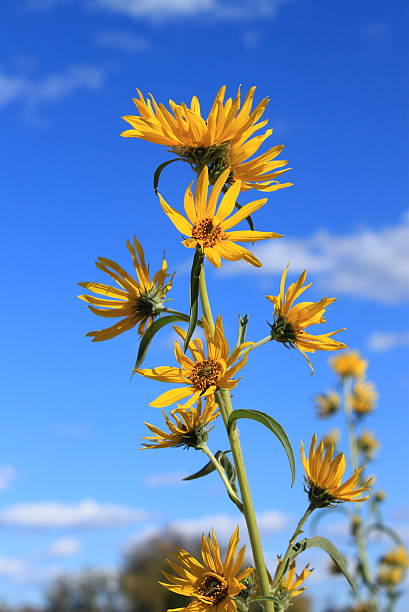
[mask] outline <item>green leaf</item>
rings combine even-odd
[[[295,479],[295,461],[293,449],[286,433],[283,427],[274,419],[269,415],[260,411],[243,409],[239,409],[233,411],[230,415],[227,427],[229,432],[235,421],[241,418],[248,418],[259,422],[268,428],[278,439],[282,445],[287,455],[290,465],[292,476],[291,486],[293,486]]]
[[[165,167],[174,162],[179,161],[185,161],[180,158],[176,157],[169,160],[159,165],[155,171],[154,175],[153,182],[154,191],[157,196],[158,193],[158,189],[160,176]]]
[[[254,223],[253,222],[251,216],[249,216],[245,218],[250,228],[250,230],[254,231],[255,229]],[[241,206],[236,200],[235,206],[239,211],[242,207],[242,204]]]
[[[189,321],[189,317],[181,313],[177,315],[164,316],[155,320],[142,337],[140,343],[136,362],[134,368],[138,369],[146,357],[147,351],[152,340],[155,335],[160,329],[166,325],[179,321]]]
[[[400,536],[392,529],[380,523],[376,523],[368,526],[364,531],[365,536],[369,535],[372,531],[378,531],[383,533],[387,535],[395,542],[397,546],[405,546]]]
[[[353,590],[355,591],[355,585],[352,578],[349,573],[346,564],[345,559],[332,542],[325,538],[321,537],[314,537],[302,540],[299,544],[299,549],[297,553],[309,548],[320,548],[326,552],[344,575]]]
[[[206,465],[197,472],[182,479],[185,481],[188,481],[203,477],[211,473],[216,469],[211,460]],[[215,455],[216,459],[225,467],[223,463],[223,457],[228,453],[232,451],[228,450],[226,451],[217,451]]]
[[[191,338],[197,325],[198,319],[199,293],[199,282],[200,272],[203,265],[204,254],[200,247],[197,247],[195,253],[193,260],[190,279],[190,314],[188,330],[184,345],[184,352],[186,352]]]

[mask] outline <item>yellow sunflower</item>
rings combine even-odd
[[[371,477],[361,486],[356,487],[357,483],[359,486],[359,477],[364,468],[355,469],[353,475],[346,481],[342,484],[342,480],[346,467],[346,462],[344,454],[340,453],[333,459],[334,448],[330,446],[325,447],[323,440],[316,448],[317,440],[315,433],[311,443],[308,459],[306,459],[303,442],[301,445],[301,457],[306,476],[306,481],[309,488],[308,493],[311,504],[316,508],[329,506],[335,503],[350,501],[355,502],[362,502],[369,498],[372,494],[364,497],[358,497],[362,492],[370,491]]]
[[[338,411],[340,403],[340,399],[338,394],[334,391],[330,391],[324,394],[318,394],[315,396],[315,400],[317,411],[317,416],[321,418],[325,418],[332,415]]]
[[[394,587],[401,583],[405,577],[405,570],[401,567],[381,567],[378,573],[378,577],[377,577],[379,584],[385,587]]]
[[[289,603],[291,599],[296,597],[306,590],[306,586],[301,586],[313,571],[313,569],[309,569],[309,564],[302,570],[301,574],[296,575],[296,563],[294,559],[290,564],[286,573],[281,578],[275,594],[282,603]],[[278,564],[276,572],[276,576],[281,569],[282,561],[281,557],[278,557]]]
[[[397,566],[405,568],[409,568],[409,555],[407,551],[404,546],[399,546],[387,552],[381,559],[382,563],[393,566]]]
[[[359,352],[355,350],[351,350],[338,355],[330,360],[330,364],[333,370],[342,378],[349,377],[360,378],[364,377],[368,364],[368,362],[361,357]]]
[[[118,284],[119,288],[101,283],[91,282],[82,282],[78,284],[84,288],[104,297],[102,298],[91,295],[81,295],[77,297],[89,304],[89,309],[97,315],[107,318],[122,318],[112,326],[102,330],[89,332],[86,336],[91,336],[94,341],[101,341],[113,338],[139,324],[138,333],[142,335],[164,308],[164,299],[172,284],[173,277],[168,274],[167,261],[163,257],[161,269],[150,280],[149,266],[146,264],[142,247],[135,237],[133,245],[127,240],[127,246],[132,258],[136,274],[136,279],[127,273],[124,269],[112,260],[100,257],[96,263],[97,268],[109,275]]]
[[[177,340],[174,345],[175,356],[180,365],[179,367],[163,366],[151,369],[135,369],[137,373],[152,379],[167,383],[182,384],[183,386],[167,391],[149,404],[154,407],[166,407],[185,398],[189,397],[188,401],[183,405],[184,409],[191,406],[202,397],[214,398],[214,393],[219,389],[233,389],[238,384],[239,380],[232,379],[235,373],[245,366],[248,357],[248,353],[235,364],[241,351],[254,343],[246,342],[234,349],[230,356],[229,347],[225,337],[221,317],[218,316],[213,334],[204,318],[203,324],[207,347],[207,355],[204,349],[202,341],[198,338],[189,342],[189,349],[192,355],[192,360],[185,354]],[[175,326],[175,330],[184,342],[186,336],[185,331]]]
[[[282,237],[281,235],[271,232],[252,231],[250,230],[228,231],[234,226],[267,203],[267,198],[251,202],[245,205],[232,215],[240,188],[240,181],[235,181],[231,187],[225,193],[217,209],[217,202],[228,174],[228,170],[224,171],[216,182],[208,197],[209,180],[207,166],[198,177],[194,197],[189,185],[185,193],[184,201],[185,217],[174,209],[159,195],[161,206],[164,211],[178,230],[188,238],[181,243],[188,248],[200,247],[209,261],[216,267],[221,267],[221,258],[233,261],[243,259],[257,268],[263,264],[247,249],[235,243],[236,240],[240,242],[251,242]]]
[[[365,455],[367,459],[373,459],[376,453],[380,446],[379,442],[371,431],[367,430],[362,432],[357,438],[357,445],[359,450]]]
[[[318,350],[331,351],[337,350],[347,347],[343,343],[333,340],[332,336],[344,330],[344,328],[329,333],[318,335],[312,335],[304,330],[309,326],[327,322],[323,316],[327,306],[334,302],[336,298],[323,298],[318,302],[301,302],[294,305],[295,300],[312,284],[304,285],[306,278],[306,270],[302,273],[296,283],[291,283],[285,292],[285,284],[289,263],[281,275],[280,292],[277,296],[266,296],[274,305],[274,324],[270,326],[272,339],[276,340],[287,346],[296,348],[305,356],[313,372],[313,367],[306,353],[314,353]]]
[[[197,407],[184,408],[180,407],[171,411],[169,418],[164,411],[162,412],[168,429],[168,431],[164,431],[153,425],[145,422],[145,424],[154,435],[145,437],[146,442],[142,444],[142,449],[150,449],[176,447],[194,448],[198,449],[201,445],[205,443],[208,437],[208,425],[218,417],[219,413],[216,403],[211,398],[207,398],[204,409],[202,406],[202,400],[198,400]]]
[[[369,382],[358,382],[353,386],[352,392],[349,396],[349,401],[352,409],[357,416],[362,416],[373,411],[378,395],[373,384]]]
[[[192,612],[234,612],[238,609],[234,598],[247,588],[242,581],[253,572],[253,567],[241,571],[245,553],[245,546],[235,556],[239,540],[239,531],[238,526],[230,539],[224,563],[221,559],[220,548],[214,530],[207,536],[202,536],[201,552],[202,562],[195,558],[186,550],[178,549],[174,556],[174,560],[166,560],[174,574],[162,572],[169,583],[161,582],[162,586],[173,592],[192,598],[187,608],[178,608],[174,610],[188,610]]]
[[[225,182],[241,179],[241,190],[245,191],[251,188],[270,192],[292,185],[292,183],[279,183],[277,178],[289,169],[281,169],[289,162],[275,159],[283,151],[284,145],[274,146],[260,156],[253,157],[263,143],[272,133],[271,128],[260,135],[253,135],[267,124],[267,120],[259,121],[269,101],[266,97],[252,110],[255,87],[250,88],[242,105],[240,87],[234,101],[230,98],[224,102],[226,87],[222,86],[217,94],[207,119],[202,117],[199,99],[194,95],[190,106],[169,101],[170,111],[162,104],[157,104],[152,95],[146,100],[138,89],[139,98],[133,100],[139,112],[139,116],[129,115],[122,117],[133,127],[120,134],[125,137],[134,137],[170,147],[177,156],[188,161],[198,173],[205,166],[209,167],[212,184],[224,170],[229,168]]]

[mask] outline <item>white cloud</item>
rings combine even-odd
[[[81,546],[81,542],[76,538],[63,538],[55,541],[42,553],[46,556],[62,558],[69,557],[75,554],[80,550]]]
[[[167,536],[177,535],[181,535],[187,538],[191,538],[199,536],[203,533],[208,533],[211,528],[214,528],[218,539],[223,542],[227,542],[230,537],[237,526],[240,526],[241,539],[247,541],[247,532],[244,518],[227,514],[210,514],[192,519],[180,519],[165,525],[148,525],[131,537],[125,544],[125,549],[130,549],[144,545],[151,539],[166,533]],[[266,534],[278,532],[282,530],[287,526],[289,517],[284,513],[274,510],[268,510],[257,514],[257,519],[259,527],[261,533]]]
[[[393,332],[375,331],[371,333],[368,339],[368,345],[369,349],[378,352],[383,352],[388,351],[394,348],[402,346],[409,346],[409,332]]]
[[[246,21],[260,19],[274,18],[282,5],[287,3],[291,0],[82,0],[83,6],[114,12],[133,18],[146,19],[157,21],[163,21],[174,18],[206,18],[219,21]],[[68,2],[70,0],[27,0],[27,7],[36,10],[46,10]]]
[[[58,569],[54,567],[39,567],[38,564],[33,564],[26,560],[21,558],[4,558],[0,558],[0,578],[14,585],[22,586],[25,585],[33,585],[44,582],[57,575]]]
[[[152,488],[164,486],[168,486],[179,485],[183,483],[184,474],[180,472],[171,472],[167,473],[160,473],[148,475],[143,483],[148,487],[152,487]]]
[[[386,304],[400,304],[409,300],[409,214],[405,213],[401,223],[378,230],[364,229],[343,235],[337,235],[325,230],[318,231],[310,237],[304,239],[284,238],[273,241],[269,244],[255,247],[254,252],[263,263],[263,267],[257,270],[258,274],[280,273],[290,260],[292,273],[298,273],[304,269],[314,274],[325,291],[367,299]],[[225,274],[240,274],[253,272],[250,266],[238,262],[234,265],[225,266]]]
[[[109,504],[101,504],[91,500],[85,500],[75,504],[49,503],[40,503],[22,504],[11,506],[0,511],[0,525],[17,528],[36,528],[41,529],[64,528],[108,528],[137,523],[145,519],[147,514],[141,509]]]
[[[34,107],[41,103],[49,103],[54,102],[73,94],[79,90],[97,90],[103,85],[105,74],[104,70],[98,67],[87,65],[77,65],[67,68],[64,72],[58,73],[53,73],[37,78],[13,74],[8,74],[4,71],[0,69],[0,107],[16,102],[20,101],[26,106]]]
[[[139,52],[143,52],[147,51],[151,48],[151,44],[144,38],[129,32],[117,30],[113,30],[109,31],[103,32],[96,37],[95,41],[98,46],[106,48],[113,49],[129,53]]]
[[[16,470],[12,466],[6,465],[2,465],[4,466],[0,466],[0,491],[7,489],[16,478]]]

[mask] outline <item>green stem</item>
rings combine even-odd
[[[223,467],[207,446],[206,444],[200,447],[200,448],[207,456],[213,464],[215,468],[219,474],[225,486],[231,500],[234,502],[241,512],[243,511],[243,506],[240,500],[235,492],[232,487],[228,479],[225,471]]]
[[[185,313],[180,313],[182,312],[169,308],[164,308],[159,312],[164,313],[173,314],[179,316],[188,322],[190,319],[189,315]]]
[[[202,307],[204,317],[206,320],[212,333],[214,332],[215,326],[208,295],[207,290],[205,275],[204,265],[203,264],[200,271],[199,282],[199,291]]]
[[[311,504],[310,504],[301,518],[298,523],[292,536],[290,540],[285,554],[281,564],[275,576],[273,584],[273,589],[277,588],[282,577],[286,572],[288,563],[290,559],[293,548],[297,538],[303,531],[303,527],[312,512],[316,508]]]
[[[263,345],[272,340],[272,339],[271,335],[268,336],[263,338],[250,346],[246,348],[240,353],[238,358],[241,358],[251,351]]]
[[[342,404],[347,426],[348,434],[350,462],[353,469],[358,468],[358,448],[355,427],[352,417],[352,408],[349,400],[352,384],[352,378],[348,377],[342,381]],[[366,542],[363,530],[363,524],[360,522],[353,531],[356,543],[361,576],[372,597],[372,601],[376,604],[375,595],[376,588],[372,578],[369,562],[366,549]],[[352,518],[357,517],[361,521],[361,511],[356,506]]]
[[[255,567],[258,576],[260,592],[261,596],[266,597],[270,596],[270,584],[265,562],[253,504],[246,471],[239,438],[238,428],[235,426],[230,429],[229,437],[232,453],[237,474],[243,506],[243,513],[245,518],[253,555]],[[211,308],[207,291],[204,268],[203,266],[200,273],[199,282],[199,291],[202,305],[203,315],[213,333],[215,328]],[[224,389],[220,389],[216,394],[216,398],[222,413],[225,425],[227,426],[229,416],[233,410],[231,400],[230,393]],[[266,612],[274,612],[275,609],[274,602],[267,599],[264,603]]]

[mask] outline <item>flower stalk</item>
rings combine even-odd
[[[238,429],[235,424],[228,433],[235,467],[239,484],[241,495],[244,515],[249,535],[254,562],[259,584],[260,593],[262,597],[268,597],[270,594],[270,584],[263,553],[259,531],[250,489],[240,442]],[[214,323],[207,288],[205,276],[204,266],[202,266],[199,279],[199,292],[201,300],[203,315],[209,325],[210,329],[214,329]],[[224,389],[222,389],[216,392],[216,400],[219,406],[227,429],[227,425],[229,417],[233,410],[231,399],[230,392]],[[274,602],[271,599],[264,602],[266,612],[275,612]]]

